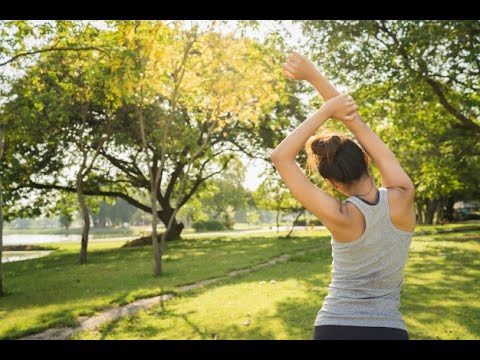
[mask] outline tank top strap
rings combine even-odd
[[[377,203],[373,204],[366,202],[366,201],[355,196],[350,196],[345,202],[349,201],[353,203],[360,210],[364,216],[365,220],[367,224],[372,223],[373,219],[388,213],[388,189],[380,187],[378,190],[378,199]]]

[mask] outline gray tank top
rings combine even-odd
[[[361,211],[365,219],[366,227],[362,236],[352,242],[344,243],[338,242],[331,238],[333,262],[332,266],[332,279],[322,307],[318,313],[314,325],[337,325],[398,328],[406,330],[406,325],[399,310],[400,304],[400,292],[403,281],[403,269],[406,262],[413,233],[398,229],[391,223],[388,201],[388,189],[379,187],[379,199],[377,204],[370,205],[356,197],[351,197],[344,201],[350,201]]]

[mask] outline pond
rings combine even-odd
[[[72,242],[76,242],[80,243],[81,238],[81,234],[72,234],[68,235],[62,234],[3,234],[3,246],[16,245],[30,245],[50,243]],[[97,239],[104,241],[116,241],[126,239],[131,239],[136,237],[134,236],[118,236],[118,234],[113,235],[109,238],[105,238],[105,235],[96,236],[91,234],[88,240]]]
[[[47,256],[54,250],[35,250],[33,251],[4,251],[3,254],[2,259],[2,263],[14,262],[19,261],[33,259],[41,257]]]
[[[28,245],[45,244],[69,242],[73,242],[80,243],[81,235],[77,234],[64,235],[58,234],[10,234],[6,235],[3,235],[3,246]],[[3,252],[2,263],[26,260],[37,258],[49,255],[53,251],[49,250],[18,250],[12,251],[8,250]],[[100,238],[103,241],[131,240],[136,237],[129,236],[131,237],[115,237],[106,239]],[[90,241],[95,238],[92,234],[88,237]]]
[[[6,235],[3,235],[3,246],[16,245],[29,245],[49,243],[54,243],[74,241],[80,241],[81,235],[78,234],[68,235],[38,234],[10,234]]]

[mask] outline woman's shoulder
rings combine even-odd
[[[413,232],[416,224],[416,221],[414,205],[414,199],[413,195],[410,191],[396,187],[386,188],[386,198],[390,216],[391,224],[398,230],[409,232]]]

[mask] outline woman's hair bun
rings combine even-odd
[[[332,162],[343,141],[341,137],[337,135],[331,135],[327,137],[326,136],[318,137],[312,141],[310,146],[312,153],[318,157],[319,163],[325,159],[330,163]]]
[[[313,172],[318,171],[322,177],[344,183],[345,184],[350,184],[357,180],[368,173],[368,165],[365,159],[365,154],[361,148],[353,141],[343,134],[333,133],[325,133],[315,135],[309,138],[305,145],[305,150],[307,154],[307,159],[306,166],[308,173],[312,174]]]

